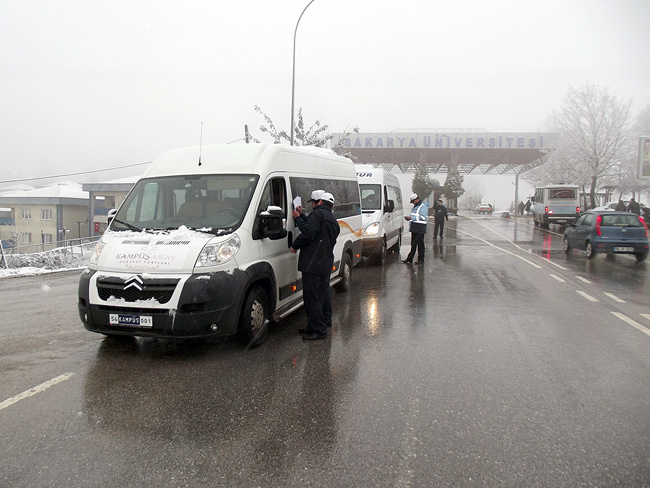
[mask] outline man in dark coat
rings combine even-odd
[[[319,189],[312,192],[310,201],[313,205],[313,210],[306,218],[300,207],[296,208],[293,213],[294,221],[301,232],[292,243],[291,251],[295,252],[300,249],[300,253],[298,261],[298,270],[302,272],[303,298],[308,321],[307,327],[298,331],[303,335],[303,340],[317,340],[324,339],[327,334],[327,327],[331,326],[332,312],[330,293],[330,281],[334,260],[333,250],[340,231],[339,225],[332,212],[334,197],[329,193]]]
[[[639,215],[641,214],[640,207],[639,203],[635,201],[634,197],[632,197],[629,202],[627,210],[629,212],[635,213],[635,214]]]
[[[433,239],[437,239],[438,233],[439,233],[441,239],[443,239],[444,228],[444,224],[445,220],[448,220],[448,213],[446,208],[441,199],[438,199],[437,203],[434,203],[435,216],[434,233]]]

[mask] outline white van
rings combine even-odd
[[[560,185],[553,185],[536,187],[531,210],[533,214],[534,224],[537,227],[548,228],[550,224],[564,224],[571,223],[580,213],[580,187],[576,185],[570,185],[562,184]]]
[[[175,149],[162,154],[135,185],[112,219],[80,279],[78,311],[86,329],[103,334],[179,338],[240,336],[247,344],[254,346],[262,342],[266,334],[268,319],[279,320],[303,305],[301,273],[297,271],[298,255],[290,252],[289,247],[299,232],[291,216],[296,197],[300,197],[308,212],[307,202],[313,189],[323,189],[336,197],[333,212],[342,228],[334,250],[335,258],[330,284],[342,292],[350,287],[351,268],[360,261],[362,248],[360,198],[354,165],[349,159],[337,156],[331,150],[271,144],[240,144]]]
[[[355,165],[361,196],[363,231],[363,256],[371,258],[375,263],[384,266],[388,249],[399,251],[404,230],[403,201],[399,182],[396,176],[385,170],[368,165]]]

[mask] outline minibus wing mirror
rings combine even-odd
[[[266,211],[261,212],[259,216],[259,220],[260,238],[268,238],[271,240],[276,240],[281,239],[287,236],[286,215],[280,207],[269,206]]]
[[[117,209],[113,208],[114,209],[110,209],[107,214],[107,226],[110,225],[117,212]]]

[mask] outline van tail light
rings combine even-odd
[[[576,208],[576,214],[579,214],[580,212],[580,208],[578,205]]]
[[[648,226],[643,217],[640,216],[638,217],[640,221],[643,225],[645,229],[645,237],[648,238]]]
[[[549,209],[547,205],[545,208],[545,213],[547,214],[549,213]]]
[[[596,227],[595,225],[596,234],[599,236],[601,236],[601,230],[602,216],[600,215],[598,215],[596,221]]]

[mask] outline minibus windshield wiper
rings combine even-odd
[[[137,232],[141,232],[143,230],[131,224],[115,218],[112,219],[112,220],[127,227],[129,230]]]
[[[188,227],[189,230],[216,235],[222,235],[227,234],[232,232],[232,228],[224,229],[220,228],[208,227],[203,227],[199,228],[193,227]]]

